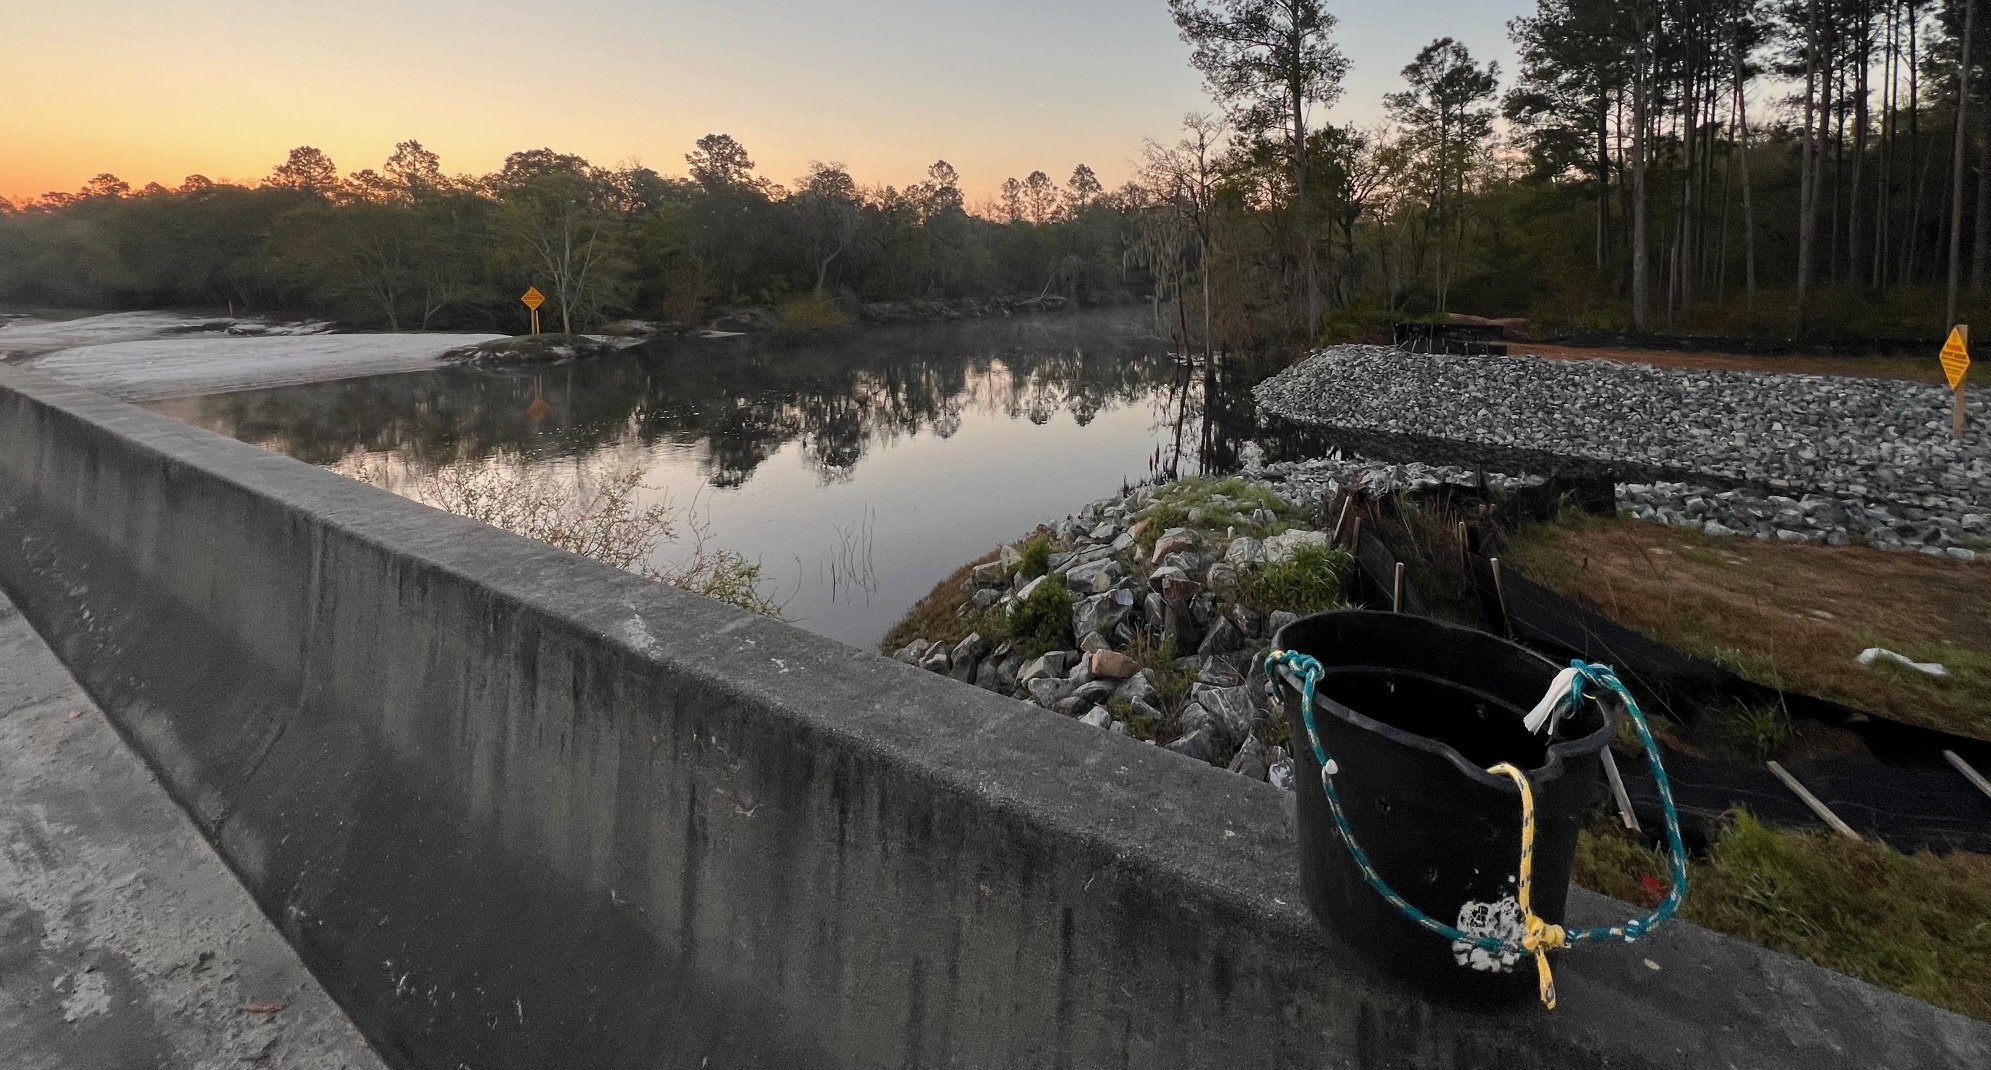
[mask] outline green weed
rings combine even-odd
[[[1353,559],[1346,551],[1305,545],[1281,561],[1256,569],[1243,571],[1239,578],[1239,600],[1267,614],[1283,610],[1306,616],[1344,605],[1344,581]]]
[[[1049,539],[1040,536],[1029,540],[1022,549],[1018,572],[1026,580],[1046,575],[1050,569],[1050,561],[1051,547]]]
[[[1880,844],[1851,842],[1833,834],[1771,828],[1738,809],[1704,861],[1692,863],[1682,918],[1977,1018],[1991,1020],[1991,857],[1966,853],[1906,855]],[[1579,838],[1575,880],[1587,888],[1647,907],[1658,902],[1667,869],[1664,856],[1604,818]]]
[[[1034,658],[1052,651],[1073,649],[1072,618],[1074,603],[1070,593],[1058,579],[1045,579],[1027,598],[1018,601],[1011,606],[1007,617],[1008,631],[1019,652],[1026,658]]]

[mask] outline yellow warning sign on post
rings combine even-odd
[[[532,335],[540,334],[540,327],[539,310],[545,301],[545,296],[534,286],[529,286],[528,290],[521,296],[521,301],[530,310]]]
[[[1941,352],[1940,359],[1953,394],[1953,435],[1959,442],[1965,438],[1966,430],[1965,377],[1971,362],[1968,351],[1968,325],[1955,325]]]
[[[1968,350],[1968,325],[1959,325],[1954,327],[1942,349],[1940,357],[1950,387],[1954,390],[1962,384],[1971,362]]]

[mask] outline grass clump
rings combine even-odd
[[[1123,723],[1129,736],[1145,741],[1154,741],[1160,726],[1158,716],[1155,712],[1143,713],[1137,712],[1130,701],[1116,699],[1108,702],[1107,707],[1113,717]]]
[[[1039,536],[1027,541],[1021,551],[1021,558],[1018,568],[1018,574],[1027,580],[1046,575],[1050,570],[1051,543],[1047,537]]]
[[[1072,628],[1073,600],[1071,594],[1057,578],[1049,578],[1040,583],[1028,596],[1012,605],[1007,616],[1008,631],[1019,652],[1026,658],[1035,658],[1051,651],[1073,649]]]
[[[851,317],[840,309],[828,294],[815,293],[781,303],[775,310],[781,329],[785,331],[814,331],[847,327],[852,323]]]
[[[1261,538],[1286,531],[1298,520],[1302,512],[1269,489],[1235,476],[1219,480],[1206,477],[1185,477],[1156,488],[1153,501],[1137,515],[1147,522],[1138,541],[1148,551],[1165,529],[1189,527]],[[1252,516],[1262,509],[1275,517],[1268,523]]]
[[[1267,614],[1282,610],[1303,616],[1326,611],[1344,604],[1344,581],[1353,559],[1346,551],[1318,546],[1302,546],[1283,559],[1258,569],[1243,571],[1239,578],[1239,601]]]
[[[1907,855],[1880,844],[1851,842],[1832,834],[1771,828],[1738,809],[1705,860],[1692,863],[1682,918],[1980,1019],[1991,1020],[1991,857],[1960,852],[1940,856],[1925,852]],[[1666,858],[1603,818],[1579,838],[1576,882],[1599,892],[1649,908],[1665,890]]]

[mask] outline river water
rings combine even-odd
[[[761,563],[765,589],[796,624],[853,645],[873,647],[910,606],[961,564],[1152,473],[1181,447],[1183,474],[1229,463],[1239,436],[1223,431],[1252,376],[1229,372],[1210,381],[1177,361],[1143,309],[847,332],[807,338],[758,337],[653,343],[610,357],[530,371],[457,368],[154,402],[161,412],[315,464],[370,471],[377,482],[408,493],[442,466],[506,466],[571,476],[642,469],[644,501],[697,512],[710,541]],[[684,544],[665,544],[654,555],[660,567],[685,555]],[[1205,420],[1205,390],[1220,402]]]

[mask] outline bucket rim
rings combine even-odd
[[[1466,759],[1457,749],[1439,740],[1400,729],[1345,706],[1325,695],[1316,694],[1316,705],[1352,726],[1380,735],[1387,740],[1443,758],[1469,778],[1485,787],[1518,796],[1520,788],[1508,777],[1494,774]],[[1542,664],[1551,677],[1561,669],[1550,659],[1515,642],[1484,631],[1430,618],[1378,610],[1350,609],[1313,614],[1287,624],[1273,637],[1274,649],[1290,649],[1283,640],[1288,630],[1308,622],[1334,618],[1383,618],[1399,620],[1407,618],[1447,631],[1506,646]],[[1566,759],[1579,759],[1607,748],[1615,733],[1615,718],[1607,706],[1600,726],[1594,731],[1579,738],[1548,744],[1541,765],[1525,771],[1532,784],[1560,777]],[[1283,666],[1280,671],[1281,683],[1294,688]]]

